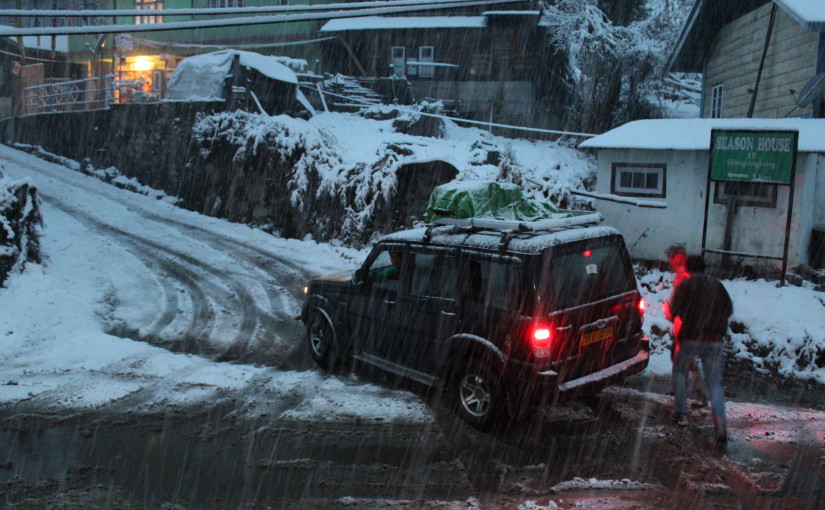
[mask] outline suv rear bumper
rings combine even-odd
[[[633,356],[625,360],[588,375],[559,383],[559,374],[551,370],[534,372],[526,381],[522,379],[523,386],[519,388],[514,388],[515,392],[511,396],[521,395],[523,398],[516,398],[522,403],[517,407],[521,407],[525,404],[542,406],[582,395],[595,394],[603,388],[620,382],[626,378],[642,371],[647,367],[649,360],[649,341],[644,337],[640,350]]]
[[[649,352],[645,350],[640,350],[634,357],[583,377],[564,382],[558,386],[556,393],[560,400],[583,394],[593,394],[605,387],[619,382],[629,376],[640,372],[647,367],[649,360]],[[543,372],[538,375],[543,376],[547,372]]]

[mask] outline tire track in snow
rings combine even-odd
[[[171,350],[206,355],[221,361],[233,360],[246,351],[246,347],[253,336],[257,327],[257,308],[251,295],[240,283],[226,276],[224,272],[186,254],[145,238],[105,223],[48,195],[44,195],[52,205],[82,222],[99,232],[105,233],[127,245],[138,253],[138,257],[155,261],[170,277],[181,283],[192,299],[194,308],[191,324],[181,337],[182,341],[176,346],[162,340],[158,337],[139,335],[139,339]],[[241,320],[236,333],[228,348],[222,349],[202,341],[207,332],[214,328],[215,311],[207,298],[207,294],[202,287],[211,285],[189,267],[200,269],[219,278],[232,290],[239,303],[239,309]],[[212,285],[211,297],[218,293]],[[217,299],[217,303],[228,304],[224,299]]]
[[[263,310],[258,307],[257,316],[264,342],[262,346],[254,343],[255,333],[246,334],[252,324],[245,313],[240,330],[232,345],[220,358],[225,361],[234,360],[271,362],[270,357],[277,357],[276,362],[283,363],[294,356],[282,353],[277,349],[284,346],[277,339],[285,340],[291,350],[301,345],[302,329],[289,310],[293,303],[283,295],[285,290],[297,305],[303,297],[302,288],[313,274],[310,270],[282,256],[257,247],[241,244],[230,238],[197,226],[161,216],[136,203],[129,203],[129,210],[143,218],[152,222],[165,224],[188,237],[211,246],[224,254],[229,253],[245,262],[247,267],[270,278],[273,282],[255,282],[263,288],[270,303],[270,310]],[[77,173],[66,167],[38,159],[39,165],[33,167],[32,162],[5,152],[1,157],[73,187],[122,203],[124,190],[110,189],[103,183],[98,186],[90,186],[77,177],[91,178]],[[157,337],[177,317],[177,310],[171,310],[168,305],[150,335]],[[233,289],[242,301],[241,308],[256,304],[249,293],[240,291],[236,284]],[[227,281],[225,272],[208,268],[211,273]],[[128,332],[127,337],[143,340],[149,340],[134,332]],[[180,282],[189,291],[194,288],[184,282]],[[170,275],[180,274],[180,270],[175,267]],[[130,235],[134,235],[110,226],[114,230]],[[267,342],[273,333],[277,340]],[[186,352],[192,352],[191,347],[182,349]],[[150,261],[155,256],[149,253]],[[262,347],[262,352],[253,352]],[[196,333],[188,337],[198,337]],[[191,263],[191,257],[186,262]]]

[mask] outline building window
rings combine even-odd
[[[139,10],[156,11],[163,10],[164,2],[163,0],[135,0],[135,9]],[[163,23],[163,16],[159,15],[148,15],[144,16],[135,16],[135,24],[148,24]]]
[[[710,118],[722,118],[723,87],[723,85],[717,85],[712,88],[711,97],[710,114]]]
[[[746,182],[724,181],[717,183],[715,188],[714,203],[719,204],[729,204],[734,198],[739,206],[748,206],[772,208],[776,208],[777,198],[777,185],[772,183]]]
[[[434,48],[431,46],[421,46],[419,49],[419,56],[418,60],[419,64],[419,78],[433,78],[434,74],[434,66],[420,65],[423,63],[430,63],[434,62]]]
[[[210,0],[209,5],[210,8],[227,8],[244,7],[244,0]],[[288,5],[288,0],[281,0],[278,5]]]
[[[612,172],[611,193],[624,196],[647,197],[665,197],[666,187],[666,164],[642,164],[614,163]]]
[[[391,75],[399,77],[404,77],[406,73],[405,65],[406,61],[406,48],[403,46],[393,46],[391,49]]]

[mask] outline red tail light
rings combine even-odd
[[[532,327],[530,334],[530,340],[533,350],[534,355],[537,357],[545,357],[551,354],[551,348],[553,341],[553,337],[551,329],[549,327],[542,325]]]
[[[638,307],[640,311],[640,312],[644,313],[646,305],[645,301],[641,299],[640,299],[638,303]]]

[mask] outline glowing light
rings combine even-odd
[[[551,349],[549,349],[552,339],[552,335],[549,328],[541,326],[533,330],[531,339],[534,355],[537,357],[545,357],[551,355]]]
[[[134,58],[134,60],[130,65],[131,70],[136,71],[148,71],[154,69],[154,61],[152,57],[146,56],[139,56]]]
[[[583,257],[590,257],[592,255],[592,251],[591,250],[587,250],[582,253]]]

